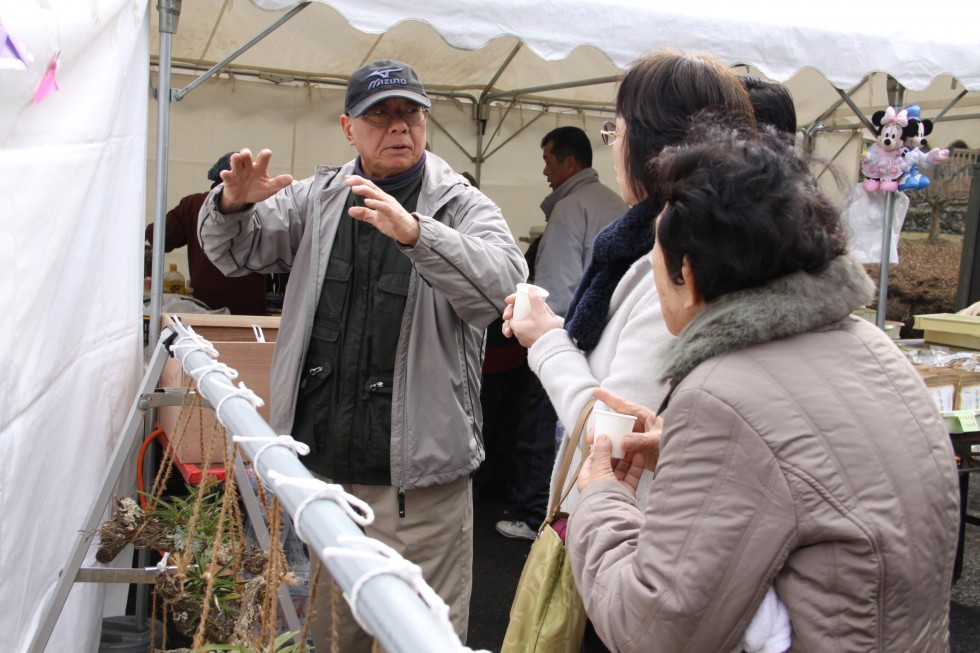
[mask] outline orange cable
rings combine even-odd
[[[145,494],[143,475],[143,461],[145,453],[150,443],[165,432],[162,428],[155,428],[147,437],[142,444],[137,457],[136,468],[136,474],[138,494],[141,507],[145,510],[148,504]]]

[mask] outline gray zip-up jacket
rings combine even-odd
[[[544,199],[540,205],[547,223],[540,242],[535,263],[534,283],[550,292],[546,302],[557,315],[564,316],[591,256],[593,242],[598,232],[626,212],[628,207],[618,194],[600,182],[597,171],[590,167],[575,173]]]
[[[445,483],[474,472],[484,458],[480,388],[485,328],[504,311],[504,300],[527,275],[527,266],[498,207],[436,156],[428,152],[416,214],[421,230],[417,245],[401,249],[414,264],[395,359],[392,405],[391,484],[403,490]],[[199,236],[206,253],[221,271],[231,276],[255,272],[291,272],[271,371],[271,427],[279,433],[291,432],[298,388],[325,271],[339,219],[353,219],[342,212],[349,191],[343,176],[354,173],[353,161],[340,168],[320,166],[312,177],[297,181],[270,198],[239,213],[224,215],[217,211],[216,198],[223,186],[215,187],[203,205],[199,222]]]

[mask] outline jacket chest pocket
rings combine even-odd
[[[329,260],[325,273],[323,285],[316,311],[316,323],[339,329],[343,315],[344,307],[347,299],[353,267],[352,261],[333,255]]]
[[[372,333],[372,355],[375,371],[389,370],[393,369],[402,320],[405,308],[411,273],[386,272],[380,275],[375,289],[373,310],[375,323]]]

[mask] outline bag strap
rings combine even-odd
[[[573,487],[587,455],[587,443],[584,433],[585,427],[592,413],[596,401],[593,397],[583,408],[579,416],[574,429],[568,438],[568,442],[563,455],[556,479],[548,514],[550,518],[556,513],[571,491]],[[581,445],[582,455],[578,467],[571,477],[572,482],[566,489],[566,483],[576,448]]]

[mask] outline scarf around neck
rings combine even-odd
[[[637,259],[650,252],[653,246],[653,222],[664,206],[661,198],[647,198],[630,209],[597,234],[593,244],[592,256],[579,283],[566,315],[565,326],[566,331],[580,349],[587,352],[595,348],[606,324],[612,295],[620,280]]]
[[[697,366],[710,358],[758,344],[801,334],[839,322],[848,316],[855,309],[874,299],[875,285],[860,261],[853,254],[847,253],[833,258],[825,269],[812,273],[801,270],[772,280],[766,284],[729,293],[714,299],[705,306],[672,342],[661,364],[659,376],[662,381],[669,381],[672,389]]]

